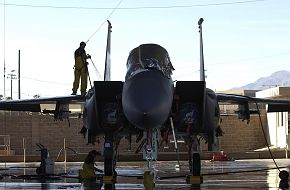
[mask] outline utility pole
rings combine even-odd
[[[7,75],[9,76],[6,78],[11,79],[11,88],[10,86],[11,90],[11,101],[13,98],[13,80],[17,78],[15,74],[14,75],[15,70],[11,70],[11,73]]]
[[[3,13],[3,21],[4,25],[3,30],[3,45],[4,45],[3,49],[4,53],[3,51],[4,55],[4,92],[3,96],[5,99],[6,95],[6,92],[5,94],[6,88],[6,82],[5,84],[6,76],[5,74],[6,72],[5,56],[6,54],[5,50],[6,46],[5,42],[6,38],[5,34],[6,30],[5,26],[6,26],[5,20],[6,22],[5,15],[6,17],[5,11],[6,3],[5,5],[5,0],[4,1],[4,3],[3,10],[4,8]]]
[[[20,50],[18,50],[18,99],[21,99],[21,95],[20,80]]]
[[[5,84],[6,78],[6,74],[5,76],[6,71],[5,62],[5,57],[4,59],[4,90],[3,97],[6,98],[6,82]]]

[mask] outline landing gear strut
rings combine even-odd
[[[153,190],[155,186],[155,184],[156,174],[155,169],[152,163],[153,160],[157,160],[157,152],[158,146],[157,148],[158,142],[157,143],[158,135],[158,134],[156,130],[152,131],[153,130],[148,130],[146,133],[146,144],[144,145],[143,158],[147,160],[147,163],[148,171],[145,171],[144,174],[143,183],[146,190]]]
[[[104,148],[104,154],[103,152],[104,160],[104,171],[103,182],[105,185],[105,189],[107,185],[108,186],[112,187],[116,181],[115,164],[115,160],[114,143],[113,135],[109,134],[107,134],[105,135]]]

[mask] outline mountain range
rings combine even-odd
[[[267,89],[271,87],[280,86],[290,86],[290,71],[285,70],[281,70],[273,73],[269,76],[260,78],[254,82],[240,87],[236,87],[231,89],[232,90],[262,90]]]

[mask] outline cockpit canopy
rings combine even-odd
[[[171,78],[172,72],[174,69],[171,63],[169,56],[167,52],[164,48],[159,45],[155,44],[143,44],[135,48],[130,52],[127,62],[127,69],[126,80],[138,73],[147,70],[151,69],[155,69],[161,71],[166,77]]]

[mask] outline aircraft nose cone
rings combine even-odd
[[[144,71],[137,74],[131,78],[125,81],[123,88],[122,100],[123,110],[125,115],[130,122],[137,127],[143,129],[156,128],[161,126],[165,122],[168,117],[171,107],[173,95],[173,85],[171,79],[166,78],[161,72],[153,70]]]

